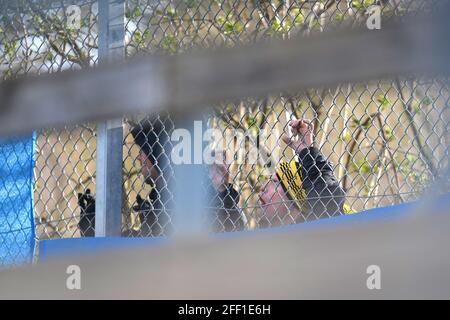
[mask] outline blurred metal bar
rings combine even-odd
[[[321,224],[308,223],[294,228],[282,228],[265,232],[254,232],[224,239],[196,240],[173,242],[134,250],[126,249],[89,257],[71,257],[20,269],[0,273],[0,299],[41,299],[257,299],[450,299],[450,256],[448,252],[450,216],[449,195],[427,207],[419,207],[423,214],[411,215],[407,210],[377,214],[371,213],[339,217]],[[81,290],[68,290],[65,286],[68,276],[65,272],[68,266],[75,264],[81,267]],[[366,285],[369,275],[366,270],[372,264],[381,268],[381,290],[369,290]]]
[[[1,1],[1,8],[4,9],[21,10],[25,11],[30,6],[37,8],[49,9],[58,8],[63,8],[65,3],[63,2],[67,2],[66,5],[80,5],[78,6],[84,5],[88,3],[94,3],[96,0],[73,0],[69,1],[59,0],[17,0],[13,1],[3,0]]]
[[[96,216],[95,235],[99,237],[104,236],[119,236],[121,231],[122,187],[123,138],[123,133],[122,118],[99,122],[97,125],[97,147],[96,178]],[[125,4],[124,0],[99,0],[99,59],[100,63],[110,63],[123,60],[125,55],[124,46],[125,28],[124,24],[125,12]]]
[[[203,144],[203,127],[201,121],[195,120],[197,115],[192,115],[183,119],[175,118],[176,128],[181,128],[187,130],[191,136],[190,147],[191,163],[178,164],[173,166],[174,174],[174,203],[175,207],[173,219],[174,233],[175,236],[198,236],[206,233],[208,229],[205,225],[206,211],[207,206],[206,201],[207,193],[203,187],[207,172],[203,162],[203,151],[205,146]]]
[[[366,29],[336,31],[307,38],[297,38],[287,41],[272,42],[249,47],[217,50],[213,53],[188,54],[174,57],[159,57],[141,58],[126,64],[105,66],[94,69],[76,72],[69,72],[5,82],[0,85],[0,135],[25,132],[40,128],[120,116],[125,113],[146,112],[150,113],[165,109],[174,112],[189,112],[204,105],[210,105],[228,99],[237,99],[247,96],[264,95],[274,92],[332,85],[344,82],[353,82],[413,73],[438,74],[448,75],[450,71],[450,44],[448,37],[450,22],[444,14],[450,10],[442,10],[429,16],[402,18],[402,22],[384,23],[382,29],[374,31]]]

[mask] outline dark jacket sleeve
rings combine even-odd
[[[307,196],[310,212],[318,218],[343,214],[343,206],[345,199],[345,193],[340,186],[339,182],[333,173],[332,165],[327,161],[320,151],[320,150],[314,147],[312,147],[303,149],[298,155],[301,169],[303,187]]]
[[[95,197],[91,194],[89,189],[84,193],[78,193],[78,204],[81,210],[80,213],[80,218],[78,223],[78,227],[80,232],[81,237],[95,237]]]
[[[230,183],[223,192],[217,192],[212,186],[210,192],[212,199],[211,203],[213,207],[213,226],[214,230],[218,232],[223,231],[235,231],[242,230],[244,226],[243,220],[238,206],[240,195],[233,187]]]
[[[136,197],[136,204],[133,208],[134,212],[138,213],[140,222],[140,228],[138,232],[137,231],[135,236],[149,237],[154,235],[152,228],[156,221],[155,216],[153,211],[152,200],[149,195],[148,199],[144,199],[138,194]]]
[[[169,218],[165,209],[161,193],[154,187],[144,200],[139,194],[136,197],[136,205],[132,208],[139,215],[140,225],[139,231],[137,231],[135,236],[144,237],[154,237],[167,235],[169,230]]]

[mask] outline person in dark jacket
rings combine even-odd
[[[282,136],[285,143],[295,151],[298,161],[280,162],[277,166],[275,172],[268,181],[264,183],[260,191],[259,198],[261,207],[257,214],[258,225],[262,227],[288,224],[348,213],[348,208],[345,204],[345,194],[335,176],[331,165],[317,148],[313,146],[313,136],[314,126],[308,119],[292,120],[290,124],[293,131],[293,137]],[[139,160],[141,165],[141,173],[147,183],[151,185],[153,189],[145,199],[138,195],[134,209],[139,215],[141,223],[141,230],[139,234],[143,236],[157,236],[167,234],[169,229],[170,215],[167,210],[171,205],[171,194],[167,186],[172,177],[170,167],[170,161],[167,155],[171,153],[165,147],[169,140],[169,133],[173,128],[171,121],[163,118],[158,118],[153,120],[145,119],[133,128],[132,133],[136,143],[140,148]],[[239,193],[229,181],[229,171],[225,161],[212,163],[209,168],[211,200],[209,204],[212,209],[213,230],[218,232],[223,231],[244,230],[246,225],[245,217],[238,207],[239,199]]]
[[[147,196],[143,197],[138,193],[133,210],[138,214],[141,226],[139,232],[132,231],[130,235],[146,237],[167,235],[171,230],[170,215],[173,198],[169,187],[173,182],[173,174],[169,157],[171,148],[170,141],[170,135],[174,128],[174,124],[168,115],[164,115],[154,118],[145,118],[133,127],[131,133],[135,142],[139,147],[138,159],[140,166],[140,172],[146,184],[151,185],[151,190]],[[209,207],[214,209],[211,213],[212,230],[216,232],[244,230],[245,226],[245,217],[238,208],[239,194],[228,182],[228,176],[225,172],[223,165],[218,162],[210,166],[209,175],[211,179],[208,190],[210,199]],[[95,199],[88,189],[84,194],[78,194],[78,203],[81,209],[79,225],[81,236],[95,236]],[[225,177],[227,182],[219,182]]]
[[[134,211],[138,212],[141,223],[141,234],[145,236],[149,235],[153,236],[164,235],[170,232],[170,212],[172,197],[168,186],[172,182],[173,176],[169,159],[170,149],[170,134],[174,129],[173,124],[169,117],[159,117],[151,120],[147,118],[143,120],[133,128],[132,132],[135,142],[140,148],[139,160],[141,165],[140,171],[146,183],[152,186],[152,190],[146,198],[137,195]],[[210,199],[209,205],[211,209],[212,230],[216,232],[244,230],[245,224],[245,217],[238,208],[239,194],[228,181],[227,171],[222,163],[214,163],[209,168],[209,175],[211,179],[208,190]]]
[[[79,227],[81,237],[95,237],[95,197],[91,194],[91,190],[87,189],[84,193],[78,193],[78,204],[81,210],[80,215],[80,219],[78,223],[78,229]]]
[[[217,157],[213,164],[208,167],[210,180],[209,185],[209,192],[210,200],[209,205],[212,209],[212,218],[213,216],[212,226],[214,231],[219,232],[239,231],[245,229],[247,222],[244,214],[240,211],[239,206],[240,195],[229,181],[229,168],[226,161],[226,152],[222,151],[222,156]]]
[[[139,151],[138,160],[140,164],[140,172],[146,184],[151,185],[151,190],[149,194],[144,197],[137,195],[136,200],[136,204],[133,208],[138,215],[141,225],[138,235],[145,237],[166,235],[170,227],[170,209],[172,206],[172,195],[168,186],[173,178],[172,171],[170,165],[170,160],[168,156],[170,147],[170,138],[169,134],[173,131],[174,127],[173,123],[169,117],[161,115],[154,118],[145,118],[134,126],[131,132],[135,142],[139,147]]]
[[[293,133],[292,137],[285,136],[281,137],[287,145],[292,148],[297,156],[298,161],[280,162],[271,178],[263,184],[259,195],[259,199],[261,207],[257,215],[259,225],[263,227],[289,224],[312,220],[346,213],[345,194],[333,172],[331,164],[327,161],[318,148],[313,146],[313,137],[314,127],[312,122],[306,119],[293,120],[289,123]]]

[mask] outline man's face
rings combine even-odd
[[[158,176],[157,171],[152,162],[142,150],[140,150],[138,157],[138,159],[141,165],[141,173],[147,183],[150,184],[157,179]]]
[[[286,219],[290,217],[289,203],[289,199],[285,193],[280,183],[276,174],[273,174],[270,179],[263,184],[260,190],[259,199],[261,209],[258,215],[261,220],[265,218],[269,221],[271,226],[279,225],[284,223]]]

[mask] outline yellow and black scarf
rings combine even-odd
[[[277,165],[276,169],[276,173],[284,191],[287,195],[295,204],[303,213],[309,210],[308,204],[305,191],[302,185],[302,174],[300,164],[295,161],[289,162],[281,162]],[[342,208],[344,213],[347,214],[355,213],[356,211],[352,209],[349,205],[345,203]]]

